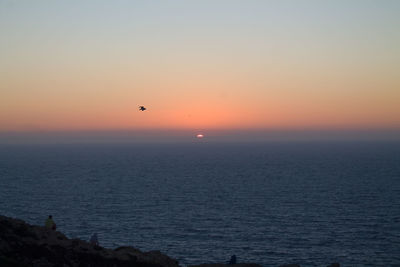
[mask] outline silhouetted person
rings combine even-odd
[[[45,227],[49,229],[56,230],[56,225],[52,218],[52,215],[48,215],[50,216],[46,219],[45,223]]]
[[[93,245],[95,246],[99,246],[99,243],[97,233],[94,233],[91,237],[89,242]]]
[[[232,265],[237,263],[237,260],[236,255],[232,255],[228,263],[228,264]]]

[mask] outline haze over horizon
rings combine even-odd
[[[141,1],[63,1],[16,1],[2,0],[0,4],[0,141],[38,136],[63,136],[92,133],[94,137],[114,132],[110,138],[118,138],[122,132],[130,132],[133,137],[150,133],[158,140],[171,136],[175,138],[192,138],[200,132],[206,135],[242,140],[255,138],[268,139],[280,132],[283,136],[317,138],[320,131],[327,135],[357,138],[357,134],[368,138],[393,139],[400,131],[400,1],[255,1]],[[138,112],[138,105],[145,105],[149,110]]]

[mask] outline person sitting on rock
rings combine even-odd
[[[49,229],[56,230],[56,225],[52,218],[52,215],[48,215],[50,216],[46,219],[45,223],[45,227]]]
[[[236,255],[232,255],[228,263],[228,264],[232,265],[237,263]]]
[[[90,241],[90,243],[95,246],[99,246],[99,243],[97,233],[95,233],[91,236]]]

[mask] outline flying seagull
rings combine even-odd
[[[143,106],[139,106],[139,110],[141,111],[145,111],[147,109]]]

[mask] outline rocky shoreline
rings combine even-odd
[[[143,252],[135,248],[126,246],[113,249],[109,249],[94,245],[79,239],[70,239],[60,232],[49,229],[42,226],[37,226],[31,225],[21,220],[7,217],[0,215],[0,266],[5,267],[22,267],[26,266],[33,267],[126,267],[180,267],[178,261],[158,251]],[[215,263],[217,264],[205,264],[190,266],[188,267],[217,267],[228,266],[225,264]],[[250,263],[237,263],[234,267],[261,267],[261,265]],[[282,267],[300,267],[299,265],[293,264],[279,266]],[[332,264],[327,267],[339,267],[339,264]]]

